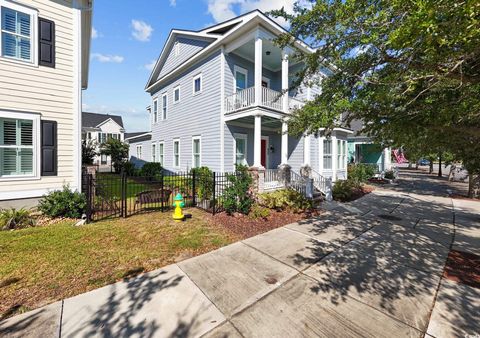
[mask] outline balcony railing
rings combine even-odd
[[[230,95],[225,98],[225,113],[229,113],[255,106],[255,87],[251,87],[244,89]],[[282,93],[271,89],[270,88],[262,87],[262,100],[260,105],[271,109],[279,111],[283,111]],[[293,98],[289,98],[289,109],[299,108],[305,104],[301,101]]]

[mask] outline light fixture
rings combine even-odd
[[[275,148],[274,147],[273,145],[270,145],[269,148],[270,153],[274,153]]]
[[[271,51],[266,51],[266,55],[269,56],[271,53]]]

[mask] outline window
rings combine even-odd
[[[158,101],[156,98],[153,102],[153,119],[154,123],[157,123],[158,121]]]
[[[159,162],[163,167],[164,165],[164,142],[160,142],[159,145]]]
[[[102,154],[101,157],[101,164],[103,165],[107,164],[107,155]]]
[[[266,77],[262,77],[262,87],[269,88],[270,88],[270,79]]]
[[[201,167],[201,137],[197,136],[199,137],[193,137],[192,142],[192,163],[194,168],[198,168]]]
[[[346,157],[346,141],[342,140],[337,140],[337,169],[345,169]]]
[[[88,132],[87,135],[87,139],[90,140],[92,139],[92,135],[91,132]]]
[[[1,56],[7,58],[33,63],[35,59],[35,35],[34,37],[37,17],[36,11],[17,5],[0,1],[1,9],[0,7],[1,13],[0,19],[1,23],[1,37],[0,41],[1,47]]]
[[[98,133],[98,141],[99,143],[103,143],[107,141],[107,133]]]
[[[142,145],[137,145],[136,148],[136,156],[138,159],[142,159]]]
[[[156,150],[156,144],[154,143],[152,143],[151,148],[151,160],[152,162],[156,162],[157,161]]]
[[[162,96],[162,119],[165,120],[167,119],[167,93],[164,93]]]
[[[0,117],[0,177],[27,176],[36,176],[37,160],[37,133],[38,117],[30,117],[26,114],[22,114],[8,113],[7,117]],[[22,118],[10,118],[14,115],[22,116]]]
[[[173,157],[174,167],[179,168],[180,166],[180,140],[174,140],[173,145],[173,151],[174,159]]]
[[[180,86],[178,86],[174,88],[174,103],[176,103],[180,102]]]
[[[247,135],[245,134],[235,134],[234,136],[235,140],[234,145],[234,152],[235,156],[234,163],[237,164],[247,165]]]
[[[236,92],[247,88],[247,70],[243,68],[238,66],[234,66],[235,83],[234,92]]]
[[[332,169],[332,141],[329,139],[324,139],[323,146],[323,168],[326,169]]]
[[[202,74],[199,74],[193,78],[193,93],[194,95],[200,93],[202,90]]]

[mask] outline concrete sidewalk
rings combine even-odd
[[[351,203],[337,205],[320,217],[289,225],[197,257],[118,283],[61,301],[0,323],[0,335],[16,337],[199,337],[353,337],[362,336],[385,337],[423,337],[427,333],[439,338],[480,334],[480,290],[442,279],[443,268],[451,246],[460,250],[478,250],[480,204],[459,205],[448,197],[418,194],[413,183],[407,190],[378,189],[373,193]]]

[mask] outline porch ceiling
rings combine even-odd
[[[282,124],[281,120],[275,118],[264,116],[262,116],[262,127],[273,129],[281,129],[281,124]],[[251,126],[253,129],[254,123],[254,116],[247,116],[245,117],[239,118],[233,121],[228,121],[227,124],[229,123],[239,125],[241,124],[247,126]]]
[[[281,49],[277,46],[274,45],[271,41],[267,40],[263,40],[262,53],[262,61],[265,66],[271,70],[277,71],[281,69],[281,64],[282,56]],[[253,62],[255,58],[255,44],[253,39],[234,50],[234,53],[244,58]],[[270,51],[269,55],[266,54]]]

